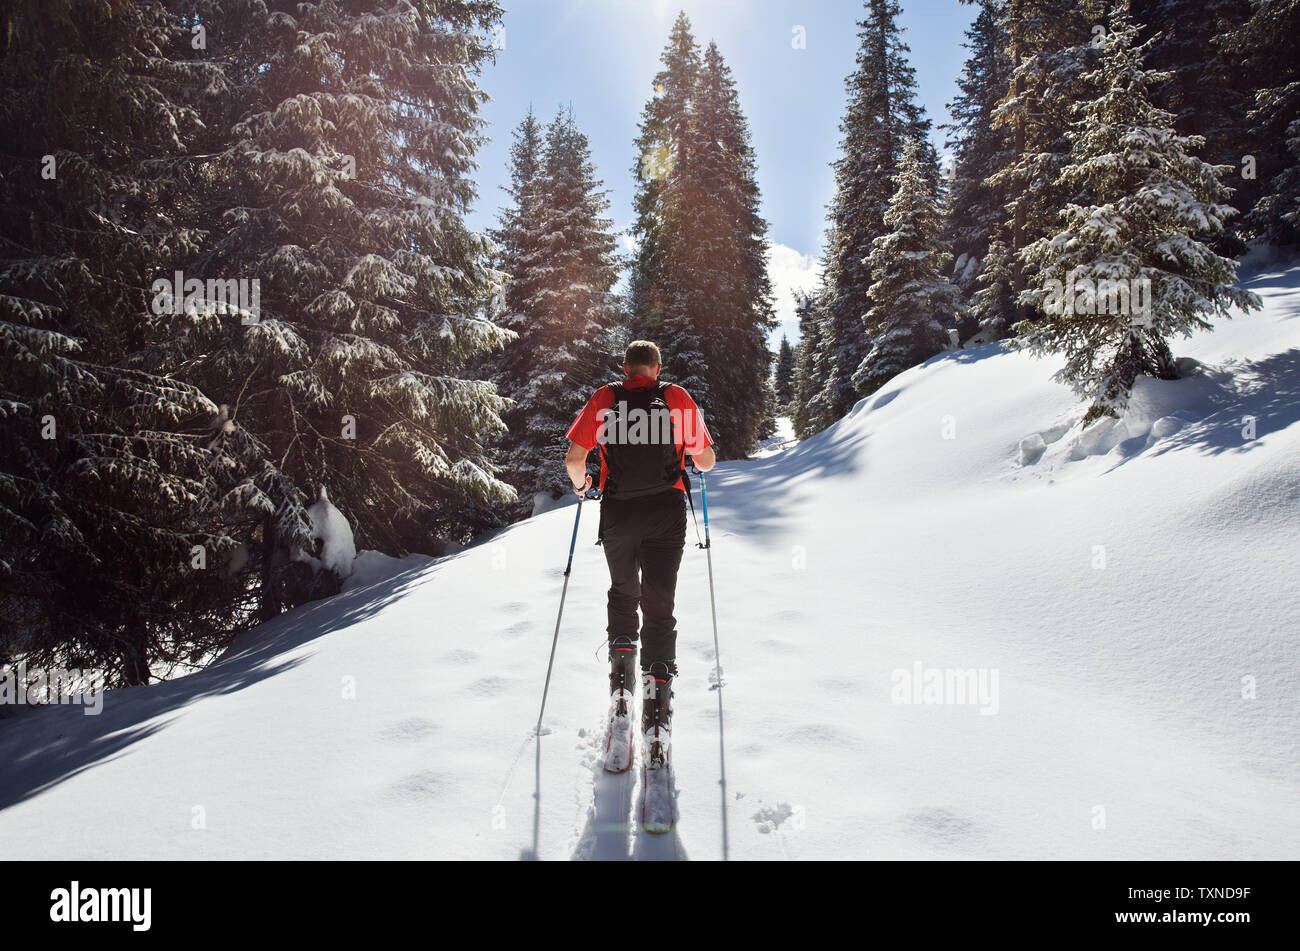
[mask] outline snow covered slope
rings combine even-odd
[[[597,505],[585,504],[541,745],[529,737],[538,709],[575,508],[570,504],[512,527],[491,541],[386,579],[374,569],[340,597],[307,606],[257,630],[209,670],[165,685],[111,692],[98,718],[64,706],[0,721],[0,842],[6,858],[422,858],[721,857],[725,805],[730,858],[1300,858],[1300,602],[1300,268],[1250,279],[1267,308],[1174,346],[1204,369],[1177,383],[1142,383],[1130,415],[1103,434],[1078,431],[1082,407],[1049,378],[1054,366],[994,347],[948,353],[900,376],[825,433],[769,458],[720,465],[708,482],[723,669],[726,791],[719,786],[718,692],[708,689],[713,650],[704,551],[687,547],[679,590],[679,667],[674,740],[680,819],[674,836],[646,837],[627,823],[637,776],[604,777],[596,754],[606,695],[603,631],[607,574],[595,540]]]

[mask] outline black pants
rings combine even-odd
[[[661,661],[675,672],[676,627],[673,614],[677,579],[686,537],[686,498],[681,490],[674,488],[654,495],[629,499],[604,498],[601,502],[601,537],[611,577],[611,586],[608,593],[608,635],[610,640],[620,636],[638,639],[638,605],[645,621],[640,628],[641,664],[644,668]]]

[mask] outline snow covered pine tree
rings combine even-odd
[[[0,207],[0,415],[0,660],[21,655],[31,668],[96,668],[109,686],[142,683],[204,662],[254,619],[248,607],[253,587],[238,571],[248,555],[232,529],[242,516],[228,498],[247,459],[218,442],[224,424],[217,403],[173,367],[149,367],[136,358],[152,339],[151,283],[193,254],[196,237],[179,212],[190,200],[183,156],[201,129],[185,91],[203,80],[202,71],[170,58],[180,26],[159,3],[52,1],[6,7],[6,51],[0,59]]]
[[[465,372],[470,359],[514,337],[480,315],[496,284],[486,261],[491,242],[468,229],[463,219],[476,191],[471,176],[481,135],[479,69],[493,54],[490,35],[502,12],[488,0],[406,4],[364,0],[344,5],[204,4],[196,8],[212,50],[224,73],[197,103],[213,139],[201,159],[203,188],[194,203],[194,223],[208,238],[185,269],[196,274],[259,282],[261,307],[254,321],[200,312],[172,315],[154,353],[161,366],[184,367],[184,375],[231,408],[230,445],[239,439],[257,447],[262,464],[247,471],[243,503],[266,516],[259,528],[262,567],[270,574],[311,546],[306,509],[321,484],[355,528],[358,545],[398,555],[411,551],[440,555],[450,543],[464,543],[516,495],[488,457],[485,440],[500,429],[506,402],[490,383]],[[269,577],[263,614],[279,611],[274,577]]]
[[[636,234],[640,241],[630,280],[629,335],[659,339],[668,354],[665,373],[687,389],[728,437],[727,456],[743,459],[773,427],[770,387],[771,356],[765,335],[775,325],[766,260],[766,223],[760,215],[754,155],[731,73],[715,43],[701,56],[684,13],[675,22],[661,60],[665,67],[654,77],[654,94],[644,108],[637,144]]]
[[[1098,98],[1082,103],[1069,137],[1073,148],[1057,184],[1085,197],[1065,207],[1063,229],[1026,247],[1021,257],[1036,270],[1022,298],[1042,309],[1046,318],[1020,325],[1017,345],[1036,352],[1064,354],[1065,364],[1057,376],[1090,402],[1086,420],[1121,414],[1139,373],[1166,380],[1178,376],[1168,339],[1210,326],[1207,315],[1229,316],[1229,307],[1259,308],[1259,297],[1236,286],[1236,263],[1215,253],[1198,235],[1219,232],[1234,209],[1220,202],[1227,190],[1218,178],[1228,167],[1209,165],[1189,152],[1202,143],[1201,137],[1176,134],[1173,115],[1152,105],[1148,90],[1166,75],[1143,67],[1137,29],[1129,17],[1127,0],[1113,4],[1100,68],[1080,78],[1101,88]]]
[[[588,141],[578,128],[572,110],[561,110],[543,133],[530,110],[516,131],[511,161],[510,205],[500,216],[501,228],[492,235],[501,247],[498,265],[508,276],[505,312],[497,322],[519,336],[484,362],[502,394],[514,402],[502,415],[508,429],[492,445],[504,477],[522,496],[511,512],[520,517],[534,513],[538,503],[557,498],[569,489],[553,461],[568,447],[562,431],[582,407],[583,395],[613,373],[613,361],[605,357],[620,309],[613,290],[618,278],[617,239],[607,218],[608,200],[595,177]]]
[[[960,310],[960,291],[943,275],[952,257],[942,246],[942,227],[935,182],[925,171],[923,143],[911,137],[905,145],[902,161],[894,179],[896,190],[883,220],[888,232],[875,239],[868,261],[875,279],[868,291],[870,307],[863,322],[874,329],[872,346],[852,378],[859,392],[869,394],[902,371],[919,364],[945,349],[947,338],[942,321],[952,324]]]

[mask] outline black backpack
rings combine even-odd
[[[664,392],[673,384],[659,382],[655,387],[642,390],[627,389],[620,383],[608,384],[614,394],[614,404],[606,416],[599,446],[607,471],[603,497],[619,499],[646,496],[673,488],[683,474],[683,464],[678,452],[673,422]]]

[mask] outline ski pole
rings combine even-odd
[[[564,603],[575,550],[582,503],[585,498],[585,493],[579,496],[579,502],[577,507],[568,558],[564,572],[564,581],[554,636],[549,658],[543,696],[537,726],[537,734],[540,738],[544,712],[558,639]]]
[[[700,479],[704,528],[704,543],[702,547],[706,550],[713,630],[715,646],[715,663],[719,689],[722,685],[722,674],[718,644],[718,634],[716,614],[716,607],[711,560],[711,548],[707,502],[707,492],[705,475],[701,471]]]
[[[727,800],[725,770],[725,745],[723,721],[722,692],[723,679],[721,666],[716,613],[716,604],[711,559],[711,549],[707,503],[707,492],[705,475],[701,471],[700,478],[704,527],[704,548],[706,552],[715,653],[715,669],[716,687],[718,691],[718,710],[720,769],[720,782],[722,813],[722,844],[724,861],[729,857],[727,819]]]

